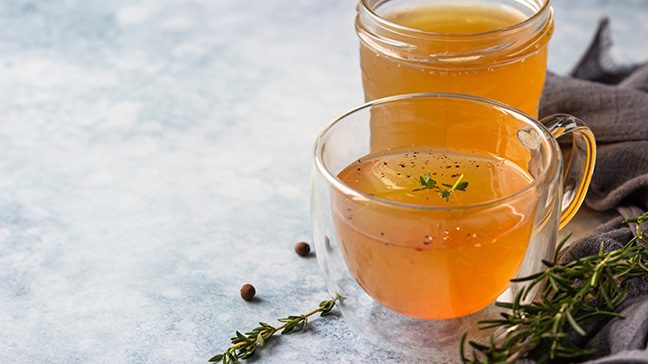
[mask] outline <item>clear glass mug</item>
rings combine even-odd
[[[589,128],[576,118],[568,115],[553,115],[538,121],[504,104],[475,96],[443,93],[419,93],[385,98],[368,103],[344,114],[323,130],[317,139],[311,189],[311,209],[314,239],[318,260],[331,295],[343,297],[338,307],[350,324],[376,342],[422,354],[430,353],[456,355],[458,341],[464,331],[470,331],[475,338],[475,321],[493,314],[492,302],[503,294],[515,294],[517,287],[509,282],[514,277],[532,274],[542,268],[542,259],[550,259],[555,248],[558,232],[574,215],[583,201],[593,172],[596,149],[594,137]],[[429,149],[489,155],[508,160],[533,178],[520,191],[490,201],[454,207],[414,205],[380,198],[353,189],[338,178],[339,173],[348,166],[371,153],[394,150],[416,150]],[[557,138],[567,134],[573,135],[571,157],[565,167]],[[372,119],[385,120],[389,137],[376,142],[372,137]],[[436,239],[444,244],[425,244],[425,239]]]
[[[360,40],[360,59],[365,97],[367,101],[389,96],[418,92],[447,92],[469,94],[497,100],[537,117],[540,98],[546,75],[547,46],[553,32],[553,13],[548,0],[469,0],[360,0],[356,20],[356,30]],[[497,21],[512,15],[516,17],[509,21],[510,25],[487,31],[475,32],[469,28],[471,20],[494,23],[486,25],[497,27]],[[443,6],[465,4],[460,12],[450,13],[439,11]],[[427,6],[434,6],[435,11],[424,11]],[[434,26],[454,21],[456,24]],[[447,31],[445,32],[424,30],[423,28]],[[462,27],[460,20],[468,23]],[[408,23],[417,24],[418,29]]]

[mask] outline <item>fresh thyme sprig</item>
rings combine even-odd
[[[507,332],[500,338],[492,336],[488,344],[469,341],[470,355],[465,352],[466,335],[462,338],[460,355],[463,363],[512,363],[523,358],[531,358],[541,363],[549,362],[555,359],[571,359],[591,354],[596,350],[582,348],[573,341],[574,335],[586,336],[585,326],[596,320],[606,320],[623,317],[614,311],[623,303],[628,293],[627,283],[629,279],[648,274],[648,232],[641,229],[641,225],[648,220],[648,212],[637,218],[624,221],[636,224],[637,235],[618,250],[607,251],[602,242],[597,254],[580,258],[573,256],[568,263],[560,263],[558,259],[559,254],[567,239],[562,240],[555,252],[552,261],[542,261],[546,267],[544,271],[530,276],[513,280],[517,282],[528,282],[511,303],[495,303],[510,311],[501,314],[501,319],[481,321],[483,329],[503,329]],[[540,290],[531,303],[522,303],[537,290]]]
[[[462,174],[458,177],[454,184],[450,184],[442,183],[441,185],[447,188],[441,188],[435,180],[430,177],[432,176],[428,173],[423,176],[419,176],[419,182],[422,187],[414,189],[413,192],[421,191],[426,190],[433,190],[438,192],[442,198],[449,200],[449,198],[454,191],[465,191],[469,184],[467,181],[463,181],[464,175]]]
[[[247,359],[253,356],[259,346],[264,346],[267,341],[276,333],[280,331],[280,334],[288,334],[292,332],[296,332],[306,328],[308,323],[308,317],[318,313],[322,316],[328,315],[336,304],[340,297],[336,297],[330,300],[325,300],[320,303],[318,308],[302,315],[293,315],[283,318],[277,319],[284,324],[276,327],[263,322],[259,322],[260,326],[255,328],[251,331],[244,334],[236,330],[236,336],[231,338],[232,345],[222,353],[210,358],[208,362],[220,362],[223,364],[235,364],[239,363],[241,359]]]

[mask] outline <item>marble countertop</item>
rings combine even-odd
[[[353,19],[355,2],[351,0],[235,0],[9,1],[0,2],[0,120],[0,363],[202,363],[227,346],[233,330],[252,328],[258,320],[272,322],[275,318],[308,310],[327,295],[315,258],[301,259],[292,252],[294,242],[311,238],[307,201],[312,142],[319,130],[335,116],[362,101]],[[599,16],[610,14],[617,47],[613,53],[625,63],[647,57],[648,0],[555,0],[557,27],[551,48],[550,69],[566,73],[587,45]],[[369,343],[350,330],[340,316],[313,322],[308,332],[277,340],[258,355],[262,363],[318,362],[403,362],[402,355]],[[248,304],[239,298],[238,288],[247,281],[256,285],[258,300]],[[575,228],[585,231],[599,219],[590,213]]]

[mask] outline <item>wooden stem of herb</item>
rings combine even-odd
[[[528,282],[516,296],[512,303],[496,302],[497,306],[509,309],[498,319],[481,321],[482,328],[505,330],[505,334],[497,338],[492,334],[488,345],[472,341],[468,342],[470,353],[465,353],[466,335],[462,338],[460,355],[463,363],[512,363],[523,358],[530,358],[542,363],[557,359],[571,359],[591,354],[595,350],[581,348],[572,339],[574,335],[586,336],[585,326],[595,320],[600,323],[615,318],[623,318],[616,311],[628,295],[627,283],[629,279],[648,274],[648,231],[642,231],[641,225],[648,220],[648,212],[637,218],[625,221],[637,225],[636,236],[619,249],[610,251],[601,243],[597,254],[580,258],[573,257],[569,262],[559,263],[558,256],[567,238],[560,242],[551,261],[542,261],[546,267],[542,272],[512,281],[517,282]],[[536,297],[531,303],[526,303],[526,297]]]
[[[287,334],[305,329],[307,326],[309,317],[320,312],[320,316],[325,316],[329,314],[340,298],[336,297],[333,299],[320,302],[319,307],[303,315],[293,315],[278,319],[278,321],[284,324],[276,327],[263,322],[259,322],[260,326],[255,328],[251,331],[244,334],[236,330],[236,336],[231,338],[232,345],[222,353],[210,358],[208,362],[220,362],[224,364],[234,364],[239,363],[241,359],[247,359],[253,356],[259,346],[264,346],[267,341],[276,333]]]
[[[446,188],[441,188],[435,180],[431,178],[431,176],[429,173],[423,176],[419,176],[419,182],[422,187],[414,189],[413,192],[421,191],[426,190],[433,190],[438,192],[442,198],[449,200],[449,198],[454,191],[465,191],[469,184],[467,181],[463,181],[464,176],[462,173],[453,184],[448,184],[444,183],[440,184]]]

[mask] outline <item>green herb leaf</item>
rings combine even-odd
[[[586,333],[584,330],[577,322],[569,311],[566,311],[565,314],[569,323],[574,330],[579,334],[585,337]]]
[[[455,189],[461,191],[466,191],[464,190],[468,187],[469,183],[465,181],[458,183]]]
[[[218,354],[209,359],[209,362],[218,362],[222,360],[224,356],[223,354]]]

